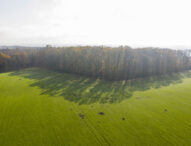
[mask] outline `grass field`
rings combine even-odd
[[[83,77],[50,71],[37,69],[27,69],[23,70],[0,74],[0,146],[52,146],[75,145],[87,146],[100,145],[134,145],[141,146],[145,145],[158,146],[166,146],[170,145],[187,146],[191,146],[191,72],[187,72],[179,74],[168,75],[125,82],[125,81],[112,82],[95,79],[90,79]]]

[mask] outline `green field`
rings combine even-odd
[[[143,79],[139,79],[126,82],[125,81],[115,82],[92,79],[79,76],[38,69],[27,69],[23,70],[0,74],[0,146],[52,146],[75,145],[87,146],[100,145],[134,145],[141,146],[145,145],[158,146],[166,146],[170,145],[187,146],[191,146],[191,72],[187,72]]]

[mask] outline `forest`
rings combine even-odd
[[[168,73],[178,72],[191,69],[191,59],[190,55],[191,51],[187,50],[175,50],[163,48],[138,48],[134,49],[128,46],[113,47],[101,46],[77,46],[75,47],[48,47],[36,49],[18,49],[0,49],[0,72],[4,71],[30,67],[34,67],[43,68],[51,70],[58,70],[58,71],[76,74],[82,75],[90,77],[101,78],[109,80],[126,80],[149,76],[160,75]]]

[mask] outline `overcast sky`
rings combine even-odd
[[[190,0],[0,0],[0,45],[33,45],[31,46],[51,44],[53,45],[76,44],[87,45],[85,44],[106,45],[119,45],[142,46],[156,46],[160,47],[179,46],[191,46],[191,4]]]

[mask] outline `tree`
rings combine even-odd
[[[1,52],[0,53],[0,71],[2,71],[6,69],[7,68],[7,64],[11,57]]]

